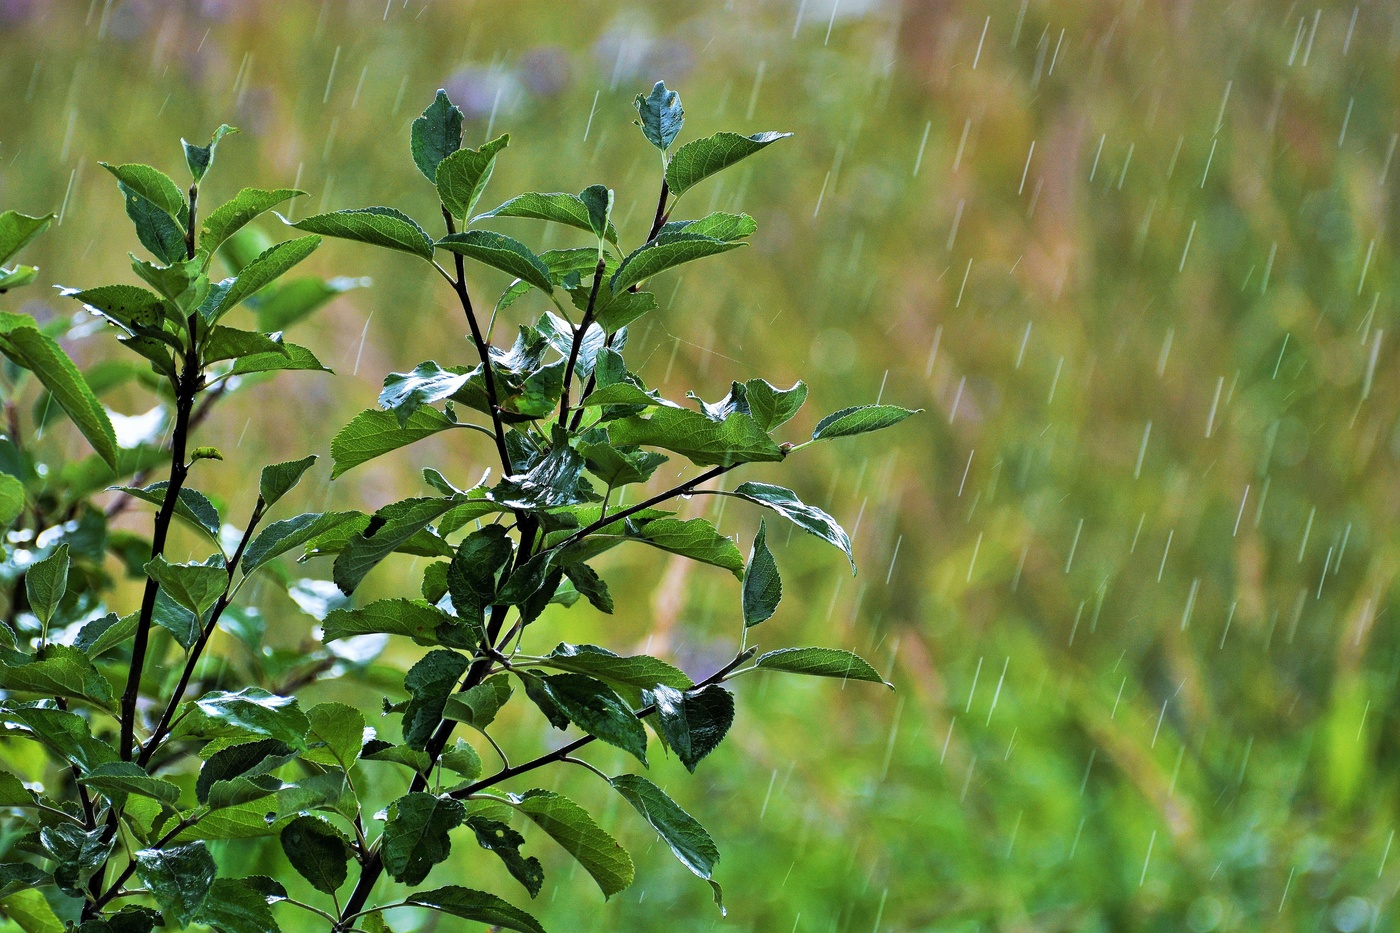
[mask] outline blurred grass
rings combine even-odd
[[[650,218],[659,166],[630,122],[630,98],[662,77],[684,94],[688,138],[721,129],[796,131],[797,137],[683,200],[685,214],[739,207],[760,221],[756,246],[657,286],[664,310],[633,335],[647,381],[715,398],[732,378],[808,379],[814,392],[798,428],[831,409],[879,398],[929,411],[873,444],[812,450],[782,468],[783,480],[852,529],[861,576],[810,539],[777,540],[788,600],[758,633],[766,644],[825,643],[853,648],[893,673],[897,695],[824,683],[744,683],[737,731],[693,779],[666,761],[657,778],[715,832],[731,914],[721,921],[702,889],[582,772],[543,778],[599,804],[639,862],[639,883],[608,906],[559,858],[538,909],[554,930],[1205,930],[1394,928],[1400,853],[1390,853],[1400,764],[1396,700],[1397,373],[1393,298],[1398,17],[1392,4],[1029,2],[573,3],[269,2],[0,2],[0,204],[34,213],[61,208],[64,219],[31,255],[51,284],[126,280],[127,221],[98,159],[176,166],[180,135],[197,140],[225,120],[244,129],[220,148],[215,187],[298,185],[310,191],[296,214],[383,202],[431,220],[432,195],[407,158],[407,124],[443,84],[469,109],[468,139],[513,134],[485,200],[604,182],[616,188],[623,235],[635,243]],[[374,277],[298,333],[339,375],[282,379],[224,407],[205,436],[230,458],[206,478],[237,516],[262,461],[324,451],[334,430],[373,401],[384,372],[470,356],[447,294],[406,260],[330,242],[311,261],[320,272]],[[538,635],[652,650],[704,671],[734,643],[739,598],[732,581],[643,554],[617,554],[605,574],[634,611],[609,619],[584,608],[549,617]],[[462,483],[489,465],[488,449],[430,441],[304,494],[307,502],[366,508],[421,490],[418,468],[445,460]],[[277,639],[293,645],[311,626],[284,598],[261,594]],[[449,870],[509,894],[511,882],[486,858],[468,853]],[[758,517],[731,505],[721,527],[748,538]],[[373,575],[366,595],[400,591],[401,573]],[[472,286],[486,301],[503,282],[483,274]],[[73,352],[93,360],[108,348],[90,339]],[[541,246],[538,227],[508,230]]]

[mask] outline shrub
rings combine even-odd
[[[631,858],[577,802],[541,789],[489,793],[554,762],[592,769],[656,831],[685,866],[712,886],[718,848],[698,822],[640,773],[610,776],[576,755],[594,740],[617,746],[647,766],[650,729],[691,772],[723,740],[736,712],[726,681],[763,670],[882,682],[860,657],[828,647],[755,652],[745,633],[774,614],[783,588],[761,524],[748,559],[705,518],[679,519],[665,505],[694,493],[730,496],[764,508],[851,554],[849,537],[832,518],[783,487],[749,481],[725,491],[704,484],[750,462],[779,462],[811,443],[886,428],[913,413],[887,404],[834,412],[800,445],[773,439],[806,400],[805,384],[780,389],[759,378],[733,384],[724,399],[689,406],[668,400],[626,368],[627,325],[658,307],[644,283],[669,268],[742,247],[757,225],[744,213],[670,220],[675,202],[703,180],[787,135],[722,133],[671,149],[684,120],[678,96],[661,85],[636,101],[642,133],[661,151],[664,170],[654,221],[642,246],[626,251],[611,220],[613,192],[599,184],[575,194],[530,192],[475,214],[507,135],[474,149],[461,147],[463,116],[442,91],[411,128],[413,162],[438,192],[446,234],[436,239],[403,212],[378,206],[285,221],[301,235],[273,244],[250,223],[302,192],[247,188],[201,218],[200,192],[227,125],[205,147],[184,144],[189,190],[149,165],[109,165],[148,259],[132,260],[142,282],[63,290],[141,359],[103,362],[81,373],[56,341],[68,323],[0,313],[6,435],[0,443],[0,522],[8,528],[0,573],[10,598],[0,640],[3,823],[0,910],[25,932],[144,933],[161,924],[253,933],[276,929],[284,910],[309,911],[313,929],[384,931],[393,908],[433,910],[515,931],[540,931],[537,921],[496,894],[453,885],[423,889],[431,869],[449,856],[454,832],[494,854],[533,898],[545,876],[511,819],[529,819],[577,859],[609,897],[632,882]],[[329,236],[415,255],[455,293],[470,328],[472,363],[429,361],[385,379],[378,407],[359,414],[331,440],[332,477],[433,434],[466,428],[489,437],[503,478],[460,489],[444,471],[423,471],[434,494],[363,511],[310,512],[271,521],[280,500],[314,467],[316,456],[265,466],[244,526],[231,527],[193,481],[223,455],[195,439],[219,398],[283,370],[328,372],[311,350],[284,340],[283,331],[361,280],[286,277]],[[585,644],[531,645],[529,626],[551,605],[615,609],[593,559],[625,543],[644,544],[726,570],[742,583],[739,648],[728,664],[697,678],[660,659]],[[323,643],[312,653],[277,652],[263,646],[264,620],[235,602],[255,573],[296,590],[282,557],[333,557],[334,602],[320,588]],[[303,707],[294,692],[316,678],[358,677],[391,635],[427,648],[384,704],[401,728],[370,729],[362,710],[335,702]],[[511,765],[493,721],[518,692],[554,727],[584,733],[551,752]],[[371,569],[394,553],[427,558],[418,592],[355,606],[348,599]],[[119,437],[97,393],[135,382],[161,402],[141,437]],[[516,239],[475,225],[507,218],[540,219],[580,230],[583,246],[535,253]],[[276,837],[294,874],[236,877],[237,851]],[[488,316],[473,302],[466,279],[468,260],[514,276]],[[519,328],[507,350],[490,342],[508,309],[536,290],[554,309]],[[0,215],[0,263],[7,262],[51,221],[10,212]],[[39,431],[62,411],[94,451],[70,463]],[[628,487],[644,488],[671,454],[704,470],[626,506]],[[402,769],[411,787],[380,810],[363,791],[373,769]],[[166,546],[177,520],[205,541],[206,559],[177,563]],[[117,513],[140,503],[156,508],[150,539],[111,527]],[[384,873],[411,890],[400,902],[370,901]],[[476,747],[456,734],[467,725],[503,764],[488,774]],[[0,269],[0,292],[32,282],[35,268]],[[141,589],[139,608],[121,615],[123,573]],[[29,378],[38,383],[28,427],[19,400]],[[211,658],[207,647],[220,631],[235,662]],[[252,330],[228,323],[239,306],[251,311]],[[215,280],[216,257],[232,275]]]

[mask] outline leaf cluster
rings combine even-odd
[[[679,96],[661,83],[636,101],[640,127],[664,161],[657,210],[649,234],[630,246],[613,220],[614,191],[598,183],[574,193],[528,191],[476,212],[510,136],[463,147],[464,116],[441,90],[409,131],[412,161],[438,194],[443,234],[389,205],[352,208],[282,222],[296,233],[273,242],[256,222],[302,192],[247,187],[200,219],[200,197],[227,125],[203,147],[184,143],[188,188],[146,164],[108,165],[147,258],[132,256],[133,283],[64,288],[60,293],[103,322],[135,360],[80,370],[63,349],[61,329],[0,312],[7,412],[32,378],[40,426],[56,407],[93,449],[87,461],[59,463],[12,419],[0,446],[0,521],[9,529],[0,570],[10,602],[0,634],[0,724],[44,762],[0,748],[0,801],[15,832],[0,836],[0,911],[29,933],[59,929],[65,916],[83,933],[146,933],[158,925],[201,925],[232,933],[275,930],[285,909],[313,912],[333,931],[388,930],[395,907],[428,909],[503,929],[539,933],[540,923],[496,894],[455,885],[419,890],[456,847],[489,852],[532,899],[545,884],[544,864],[518,828],[529,822],[575,859],[609,898],[633,883],[633,860],[581,803],[531,785],[533,771],[560,762],[595,770],[721,902],[715,840],[655,782],[635,772],[609,776],[577,755],[595,740],[620,748],[646,770],[659,747],[693,773],[729,734],[737,709],[728,681],[756,670],[882,683],[879,673],[856,655],[835,648],[784,648],[758,655],[746,634],[778,612],[784,586],[762,522],[747,559],[707,517],[682,517],[675,503],[694,494],[724,495],[757,507],[837,547],[855,567],[850,538],[833,517],[783,486],[747,481],[729,490],[712,482],[749,463],[780,463],[806,445],[890,427],[914,413],[888,404],[853,407],[823,418],[805,439],[785,433],[808,397],[805,383],[734,382],[720,400],[670,399],[628,367],[628,327],[660,306],[647,284],[670,269],[742,248],[758,227],[749,215],[724,213],[672,220],[679,198],[708,178],[790,134],[718,134],[672,147],[685,124]],[[289,276],[330,237],[412,255],[455,294],[472,336],[460,353],[387,375],[378,399],[331,439],[331,478],[431,436],[460,430],[488,436],[499,466],[469,485],[427,468],[426,493],[365,512],[349,509],[272,515],[317,462],[314,456],[264,467],[246,522],[232,525],[196,481],[224,457],[195,438],[220,397],[288,369],[329,373],[312,350],[286,341],[284,331],[362,280]],[[738,581],[735,657],[717,671],[696,677],[660,658],[565,642],[543,651],[530,627],[551,607],[617,612],[604,554],[639,544],[724,570]],[[266,621],[238,599],[257,573],[318,623],[319,641],[307,651],[277,651],[264,643]],[[498,717],[508,703],[571,735],[553,752],[512,765]],[[100,395],[125,381],[138,383],[157,400],[158,428],[139,441],[119,437]],[[276,878],[231,874],[210,845],[275,840],[291,871]],[[341,702],[310,703],[298,689],[333,676],[384,689],[384,724]],[[422,575],[405,595],[363,602],[356,595],[366,577],[397,554],[415,557]],[[550,222],[572,230],[580,245],[541,251],[485,225],[519,220]],[[51,218],[0,214],[0,264],[41,234]],[[123,612],[106,568],[113,557],[138,584],[140,605]],[[374,661],[394,637],[426,649],[405,672]],[[109,526],[122,509],[152,507],[150,538]],[[473,302],[477,277],[498,274],[505,284],[493,306]],[[400,902],[373,899],[382,874],[411,888]],[[32,282],[35,268],[0,267],[0,291]],[[545,309],[506,325],[506,311],[537,292]],[[287,559],[319,560],[329,578],[297,578]],[[374,801],[379,774],[398,775],[408,791]],[[167,544],[177,528],[202,556],[181,561]],[[659,482],[667,462],[688,473],[677,485]],[[502,765],[488,772],[478,739]],[[211,664],[211,639],[228,648]]]

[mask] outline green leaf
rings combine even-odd
[[[124,805],[128,795],[134,794],[156,800],[169,806],[175,806],[181,795],[180,787],[171,782],[153,777],[135,762],[121,761],[100,765],[83,777],[80,782],[95,789],[119,806]]]
[[[0,689],[76,699],[107,709],[111,708],[113,697],[110,683],[99,673],[85,654],[79,649],[62,645],[47,645],[41,660],[19,652],[0,648]]]
[[[561,643],[555,647],[545,659],[545,663],[551,668],[587,675],[612,683],[632,687],[651,688],[660,684],[685,690],[694,684],[685,673],[667,662],[645,655],[621,657],[603,648],[592,645],[576,645]]]
[[[35,803],[35,794],[24,786],[23,782],[15,775],[7,771],[0,771],[0,806],[6,807],[31,806]],[[0,884],[3,884],[4,870],[11,867],[0,863]],[[9,893],[0,887],[0,899]]]
[[[37,867],[27,863],[17,862],[15,863],[0,864],[0,899],[8,898],[12,895],[27,888],[37,887],[47,880],[48,874]]]
[[[751,627],[765,621],[774,614],[782,596],[782,582],[774,559],[766,544],[766,526],[762,521],[755,539],[748,566],[744,576],[742,595],[742,604],[745,627]]]
[[[222,933],[281,933],[269,908],[267,895],[253,884],[253,879],[218,878],[214,881],[195,918],[197,922],[214,928]]]
[[[247,331],[215,324],[210,330],[202,352],[202,357],[206,365],[230,359],[240,359],[248,356],[274,354],[289,356],[284,344],[267,335],[252,331]]]
[[[157,258],[164,263],[178,262],[187,258],[187,244],[181,224],[171,215],[124,184],[119,183],[119,189],[124,197],[126,212],[136,231],[140,242]]]
[[[464,723],[482,732],[491,725],[499,711],[514,694],[507,675],[498,674],[465,691],[451,694],[444,707],[444,717]]]
[[[332,212],[313,216],[294,222],[282,218],[284,223],[306,232],[353,240],[409,253],[431,262],[433,255],[433,242],[423,228],[405,214],[395,209],[386,207],[369,207]]]
[[[646,482],[658,467],[670,459],[664,455],[651,451],[637,450],[633,448],[618,449],[605,441],[599,442],[581,441],[576,448],[584,458],[588,470],[610,487],[614,488],[625,485]],[[598,395],[598,389],[591,396]]]
[[[855,566],[849,536],[832,517],[820,509],[800,501],[792,491],[782,487],[763,483],[745,482],[728,494],[771,509],[810,533],[840,548],[847,556],[854,574]]]
[[[328,895],[333,895],[348,877],[348,863],[352,856],[349,838],[324,818],[307,815],[294,819],[281,830],[280,839],[283,850],[295,870],[317,890]]]
[[[891,687],[868,662],[853,653],[838,649],[819,647],[778,649],[760,656],[755,663],[757,668],[826,677],[880,683]]]
[[[693,774],[699,762],[719,745],[733,724],[735,706],[732,695],[721,686],[715,684],[696,689],[683,691],[660,685],[651,691],[652,701],[656,707],[659,730],[685,767]]]
[[[179,605],[163,588],[157,592],[153,616],[154,623],[170,632],[183,649],[189,650],[199,638],[203,629],[203,617]]]
[[[109,856],[113,841],[100,829],[86,831],[67,822],[44,827],[39,832],[39,842],[46,853],[55,863],[53,870],[55,884],[63,893],[80,898],[90,878]]]
[[[663,152],[668,149],[683,126],[684,113],[678,93],[667,89],[662,80],[656,83],[649,95],[637,95],[634,104],[639,114],[639,123],[646,138],[655,146]]]
[[[151,166],[140,164],[128,164],[117,166],[100,162],[101,166],[110,172],[121,184],[137,195],[145,199],[167,214],[184,228],[188,220],[188,206],[183,192],[168,176]]]
[[[545,933],[544,928],[532,917],[493,894],[457,886],[447,886],[429,891],[413,893],[406,900],[407,904],[433,909],[471,921],[483,923],[498,929],[515,931],[519,933]]]
[[[706,178],[765,148],[770,144],[793,134],[769,131],[747,136],[730,132],[723,132],[687,143],[678,149],[671,159],[666,170],[666,180],[672,194],[678,197]]]
[[[0,528],[7,527],[16,520],[23,510],[25,499],[25,490],[22,482],[10,474],[0,474]]]
[[[389,452],[453,427],[455,422],[437,410],[425,407],[415,411],[404,426],[400,426],[395,413],[371,409],[362,412],[349,422],[331,441],[331,453],[334,463],[331,479],[335,479],[353,467]]]
[[[361,527],[369,520],[363,513],[349,511],[345,512],[307,513],[270,524],[252,540],[245,552],[241,566],[246,577],[268,562],[288,551],[314,540],[318,537],[334,530],[357,524]]]
[[[507,565],[514,553],[512,543],[502,527],[492,525],[471,533],[459,545],[448,568],[446,580],[454,609],[460,618],[473,625],[480,625],[485,612],[492,602],[497,590],[498,576]]]
[[[628,752],[646,765],[647,733],[627,703],[612,689],[593,677],[574,673],[565,673],[539,678],[545,693],[568,719],[580,728],[604,742]]]
[[[146,573],[159,584],[162,591],[176,603],[198,616],[203,616],[219,599],[228,587],[230,577],[224,567],[195,563],[168,563],[162,555],[158,555],[145,565]]]
[[[30,284],[35,281],[38,275],[38,267],[22,265],[17,265],[8,270],[0,269],[0,293]]]
[[[585,563],[579,562],[565,566],[564,572],[577,591],[585,597],[599,611],[610,614],[614,611],[614,602],[606,583],[595,571]]]
[[[684,233],[701,235],[723,240],[735,240],[747,238],[757,231],[757,223],[750,215],[721,212],[714,212],[702,218],[691,220],[673,221],[663,224],[657,234]]]
[[[437,241],[437,246],[498,269],[524,281],[548,294],[553,293],[553,284],[550,271],[543,261],[519,241],[505,235],[483,230],[470,230],[445,236]]]
[[[453,747],[444,751],[439,759],[440,765],[456,773],[466,781],[473,781],[480,777],[482,770],[482,763],[479,755],[473,747],[462,739],[458,738]]]
[[[133,612],[122,618],[113,613],[94,619],[82,627],[73,644],[91,658],[97,658],[118,645],[128,642],[136,630],[139,616],[139,612]]]
[[[35,888],[13,893],[0,902],[0,911],[25,933],[65,933],[65,925],[57,918],[43,893]]]
[[[411,125],[411,151],[415,164],[430,182],[435,182],[440,162],[460,148],[463,128],[463,112],[452,104],[444,90],[439,89],[432,104]]]
[[[615,196],[613,191],[602,185],[591,185],[579,195],[587,210],[587,220],[590,231],[600,239],[604,239],[610,226],[610,217],[613,209]]]
[[[277,739],[264,739],[226,746],[211,754],[200,770],[195,786],[196,798],[202,804],[210,804],[217,795],[218,800],[215,807],[236,805],[246,800],[268,795],[280,787],[280,780],[274,780],[269,787],[256,794],[248,790],[241,791],[235,785],[246,787],[252,779],[263,777],[296,757],[299,752],[290,745]]]
[[[736,249],[746,244],[683,232],[659,235],[627,256],[609,281],[612,292],[617,294],[662,272],[684,263]]]
[[[408,373],[391,373],[385,378],[378,402],[383,409],[394,412],[401,428],[405,426],[409,418],[422,407],[447,399],[460,390],[471,379],[471,373],[465,370],[445,369],[432,360],[420,364]]]
[[[18,365],[33,372],[105,462],[115,470],[117,466],[118,449],[114,433],[106,412],[72,361],[56,342],[38,330],[34,319],[27,316],[0,312],[0,351]]]
[[[305,472],[311,468],[318,458],[315,454],[302,459],[265,466],[260,475],[259,492],[265,506],[269,508],[299,483]]]
[[[407,766],[416,773],[426,776],[431,769],[432,763],[426,752],[401,745],[396,746],[380,741],[368,743],[362,757],[367,760],[387,761]]]
[[[28,736],[40,742],[85,773],[100,765],[117,759],[116,750],[110,745],[93,737],[86,719],[74,713],[51,708],[8,701],[0,705],[0,720],[9,734]]]
[[[404,686],[411,696],[403,712],[403,732],[405,745],[423,751],[442,720],[446,700],[456,689],[471,662],[465,655],[449,650],[435,650],[429,652],[410,668],[404,679]]]
[[[32,610],[46,627],[66,593],[70,565],[68,544],[60,544],[49,556],[30,565],[25,572],[25,584],[26,594]]]
[[[580,196],[562,192],[529,192],[510,199],[492,210],[472,217],[472,223],[491,218],[526,218],[550,221],[594,233],[588,207]],[[591,268],[596,264],[597,254],[593,249],[581,250],[587,261],[578,271]],[[602,236],[609,242],[616,245],[618,241],[617,229],[609,221]]]
[[[636,416],[611,422],[608,429],[612,443],[618,445],[643,445],[665,449],[679,454],[699,465],[728,466],[749,462],[777,462],[784,459],[784,452],[750,415],[735,411],[721,422],[713,421],[702,413],[686,409],[659,407],[645,416]]]
[[[442,205],[456,218],[465,219],[475,207],[492,175],[497,154],[508,145],[510,136],[506,134],[484,144],[478,149],[463,148],[451,153],[437,165],[435,179]]]
[[[811,439],[816,440],[848,436],[880,430],[894,425],[919,412],[889,405],[870,405],[844,409],[827,416],[818,422]]]
[[[218,544],[221,521],[218,511],[208,499],[200,493],[182,485],[175,506],[175,515],[206,535],[213,543]],[[168,482],[163,480],[146,487],[117,486],[110,489],[161,507],[164,503]]]
[[[295,189],[271,189],[243,188],[235,197],[221,205],[205,218],[199,244],[200,249],[210,255],[233,234],[260,215],[295,197],[304,196],[306,192]]]
[[[51,214],[38,217],[33,217],[11,210],[0,213],[0,264],[5,263],[25,246],[49,227],[55,215]]]
[[[445,860],[450,852],[449,831],[464,823],[465,811],[462,803],[449,797],[416,792],[399,798],[388,807],[388,818],[382,835],[381,850],[384,864],[390,876],[401,883],[416,885],[423,881],[433,866]]]
[[[522,795],[510,795],[511,803],[528,816],[577,860],[595,880],[607,899],[629,886],[634,878],[634,867],[629,855],[614,838],[601,828],[582,807],[562,795],[542,790],[532,790]]]
[[[371,286],[372,280],[368,278],[337,277],[327,281],[310,275],[279,283],[275,289],[265,290],[257,296],[251,307],[255,310],[258,330],[272,332],[284,330],[299,322],[332,299],[351,290]]]
[[[323,239],[316,235],[309,235],[276,244],[265,251],[242,269],[208,319],[217,320],[233,308],[254,295],[302,261],[319,247]]]
[[[431,497],[406,500],[386,506],[377,512],[363,533],[353,535],[347,540],[333,566],[333,579],[342,592],[349,596],[357,588],[368,572],[390,554],[426,530],[431,522],[458,505],[463,504],[466,496]],[[443,544],[442,554],[451,553]]]
[[[193,179],[197,183],[201,182],[214,160],[218,143],[226,136],[239,132],[238,129],[222,123],[214,132],[208,145],[203,147],[190,144],[182,138],[181,142],[184,150],[185,158]]]
[[[538,895],[544,880],[544,870],[536,857],[523,857],[519,849],[525,842],[524,837],[504,822],[479,814],[472,814],[467,817],[466,823],[473,831],[481,847],[498,855],[508,870],[526,889],[532,898]]]
[[[235,361],[231,370],[232,375],[246,375],[256,373],[286,370],[310,370],[331,373],[311,351],[303,347],[288,343],[282,343],[280,352],[257,353],[242,357]]]
[[[364,744],[366,724],[364,714],[354,707],[340,703],[329,702],[315,705],[306,710],[312,735],[326,743],[328,750],[347,773],[359,756]]]
[[[808,387],[800,380],[789,389],[779,389],[761,379],[755,378],[744,383],[749,412],[761,429],[770,432],[790,420],[802,406],[808,394]]]
[[[700,823],[684,810],[658,786],[640,775],[624,774],[612,778],[610,783],[658,833],[683,865],[700,878],[710,881],[714,867],[720,857],[718,849],[710,836]],[[722,904],[719,887],[711,881],[715,894],[716,902]]]
[[[160,266],[139,259],[131,254],[133,271],[162,295],[171,300],[183,313],[179,319],[183,324],[183,316],[199,307],[209,295],[211,285],[206,272],[204,258],[197,256],[192,259],[171,263],[167,266]]]
[[[661,518],[646,522],[636,539],[666,551],[728,570],[740,579],[743,574],[743,558],[733,540],[719,534],[710,522],[699,518],[687,520]]]
[[[236,692],[214,691],[206,694],[194,702],[200,712],[210,719],[282,741],[294,747],[303,747],[310,724],[295,698],[279,696],[257,687],[248,687]]]
[[[210,891],[217,873],[217,867],[204,842],[195,842],[188,845],[169,847],[162,850],[148,849],[136,852],[133,857],[136,864],[136,874],[165,911],[170,912],[181,925],[186,925],[192,921]]]

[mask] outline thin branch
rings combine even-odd
[[[571,385],[577,361],[588,329],[592,324],[598,294],[606,266],[605,261],[600,254],[596,267],[594,279],[585,311],[581,322],[574,330],[573,339],[564,374],[558,423],[561,428],[567,425],[569,413]]]
[[[641,511],[680,495],[686,495],[695,492],[695,486],[724,474],[736,468],[740,464],[731,464],[726,466],[718,466],[677,486],[657,494],[635,505],[623,509],[608,516],[604,516],[587,526],[577,531],[554,546],[554,550],[570,544]]]
[[[120,896],[121,887],[131,876],[135,872],[136,864],[133,858],[125,867],[123,871],[107,890],[91,905],[94,911],[98,910],[114,898]],[[183,819],[151,847],[157,850],[162,849],[187,829],[202,819],[207,811],[203,812],[197,810]]]
[[[646,240],[648,244],[657,237],[668,216],[667,207],[669,195],[669,185],[663,175],[659,198],[653,224]],[[596,385],[596,370],[590,376],[581,397],[585,397],[592,392]],[[583,415],[583,409],[579,408],[575,413],[570,429],[574,431],[578,431]],[[612,347],[616,333],[608,335],[605,343],[605,347]],[[638,289],[638,285],[634,285],[628,290],[635,293]]]
[[[511,778],[537,769],[553,762],[570,760],[574,752],[586,746],[595,740],[595,735],[586,735],[558,749],[511,768],[504,768],[489,777],[450,793],[451,798],[461,800]],[[753,654],[755,649],[747,649],[734,657],[729,663],[696,685],[693,690],[718,683]],[[653,704],[635,712],[636,719],[643,719],[653,714],[657,709]]]
[[[180,679],[168,702],[159,724],[140,753],[137,763],[145,767],[170,729],[176,709],[183,698],[198,662],[224,611],[230,603],[235,574],[254,531],[262,517],[267,506],[260,494],[241,539],[227,566],[227,581],[224,591],[212,609],[209,621],[203,628],[199,638],[192,647]]]
[[[188,344],[177,387],[176,418],[172,434],[170,475],[162,503],[156,515],[152,543],[152,559],[163,555],[179,495],[190,468],[185,459],[194,399],[199,389],[201,368],[195,341],[197,311],[191,313],[188,324]],[[121,736],[120,753],[123,760],[131,760],[133,752],[137,701],[139,693],[159,585],[153,577],[147,576],[132,649],[132,658],[121,708]]]
[[[505,431],[501,418],[493,364],[489,345],[483,336],[466,286],[464,258],[460,253],[454,253],[456,280],[449,279],[458,297],[470,327],[472,339],[483,365],[484,381],[489,409],[493,425],[497,450],[506,476],[515,472],[505,442]],[[449,235],[456,232],[455,221],[450,211],[443,207],[443,214]]]

